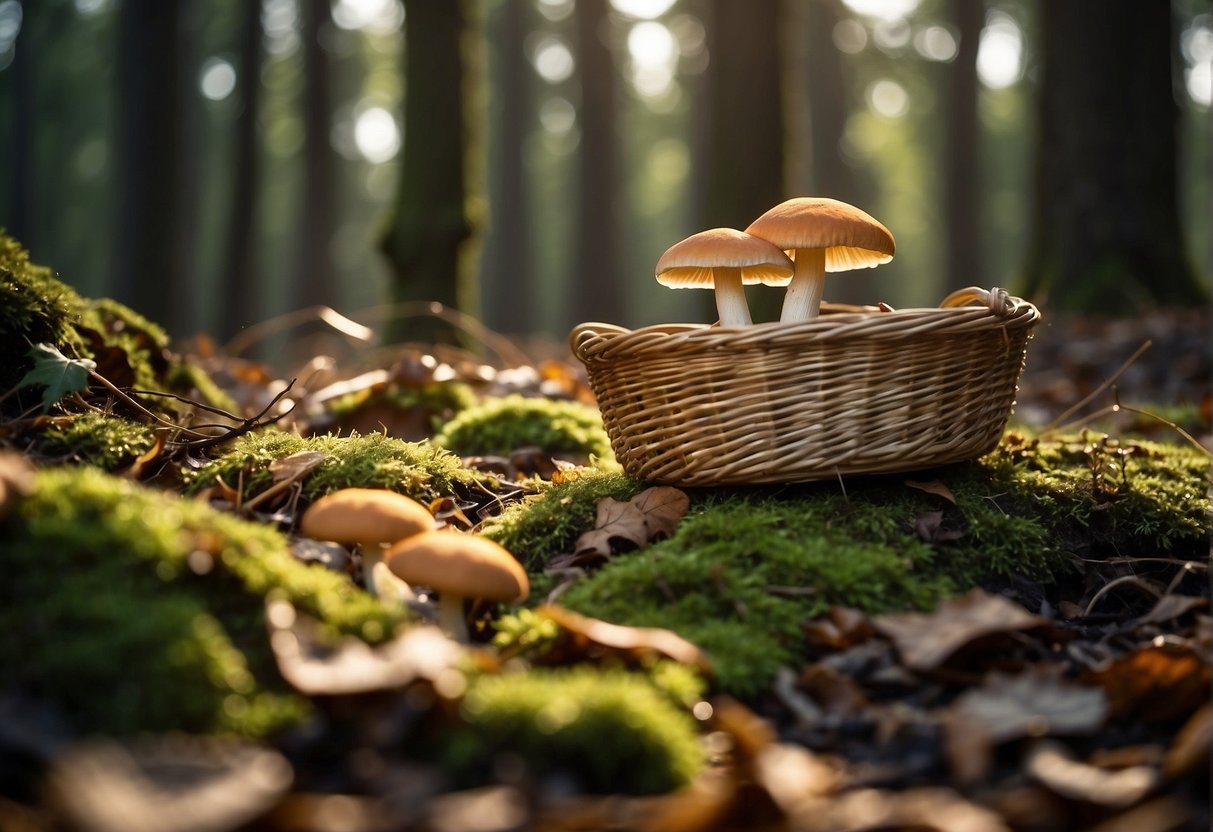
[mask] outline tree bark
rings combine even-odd
[[[784,199],[784,131],[780,0],[711,0],[708,27],[709,62],[707,85],[710,94],[706,178],[701,227],[745,228],[758,216]],[[755,322],[777,319],[782,301],[780,292],[769,290],[750,294],[751,312]],[[703,299],[705,313],[715,315],[712,297]]]
[[[527,0],[506,0],[500,4],[495,23],[498,30],[493,42],[499,44],[491,76],[495,81],[499,105],[497,135],[490,167],[496,174],[496,187],[491,191],[490,224],[481,271],[485,323],[499,331],[517,333],[529,332],[539,322],[532,317],[534,287],[531,242],[531,206],[525,151],[528,128],[532,126],[533,72],[525,50],[525,40],[530,31],[531,3]]]
[[[181,93],[183,73],[179,35],[184,4],[175,0],[126,0],[120,7],[118,58],[119,108],[117,129],[118,207],[115,255],[115,298],[179,335],[186,317],[185,265],[179,255],[187,230],[181,226],[179,196],[186,182],[183,166],[185,111]]]
[[[949,9],[952,24],[958,36],[958,53],[947,69],[947,121],[944,144],[946,247],[945,283],[947,291],[985,283],[980,255],[980,189],[978,97],[977,58],[980,35],[984,22],[984,5],[974,0],[950,0]]]
[[[240,107],[234,126],[234,164],[223,278],[224,303],[220,314],[218,335],[226,341],[242,328],[256,320],[258,305],[257,291],[261,283],[256,252],[257,200],[259,177],[257,117],[260,109],[262,41],[261,9],[259,3],[247,3],[243,8],[241,25],[238,68]]]
[[[0,220],[0,228],[22,243],[27,250],[36,251],[38,242],[35,238],[35,208],[36,190],[33,183],[35,172],[33,133],[36,122],[35,113],[34,60],[33,17],[40,12],[28,5],[24,7],[22,31],[18,35],[14,47],[15,53],[12,62],[6,70],[8,109],[13,118],[5,125],[8,164],[5,178],[9,183],[6,189],[4,213]]]
[[[305,83],[304,110],[304,165],[298,254],[296,306],[331,305],[337,302],[331,246],[337,215],[336,159],[331,144],[332,115],[331,69],[329,57],[321,42],[323,31],[331,22],[330,0],[304,0],[302,35]]]
[[[467,0],[406,0],[404,75],[407,82],[404,109],[405,138],[400,178],[393,210],[381,244],[392,270],[391,298],[395,301],[434,301],[477,315],[471,243],[480,222],[469,209],[474,181],[468,171],[472,154],[478,149],[479,125],[469,101],[482,59],[476,23],[471,17],[476,7]],[[386,336],[393,340],[435,337],[435,332],[410,320],[389,328]]]
[[[1179,216],[1176,159],[1179,111],[1172,87],[1176,44],[1170,3],[1139,3],[1134,0],[1071,0],[1042,3],[1043,66],[1039,98],[1040,114],[1033,247],[1027,270],[1026,293],[1056,310],[1132,315],[1149,304],[1184,305],[1204,301],[1204,294],[1187,259]]]
[[[621,280],[619,251],[620,219],[616,212],[621,196],[618,140],[616,69],[609,45],[603,38],[609,10],[606,0],[578,0],[575,7],[581,98],[578,114],[580,141],[578,156],[579,184],[576,256],[577,267],[571,295],[570,323],[587,320],[622,321],[627,306],[625,281]]]

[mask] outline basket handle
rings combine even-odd
[[[956,308],[976,303],[986,306],[994,315],[1001,316],[1009,315],[1015,306],[1014,301],[1007,290],[996,287],[987,290],[979,287],[971,286],[954,291],[944,298],[939,304],[939,308]]]

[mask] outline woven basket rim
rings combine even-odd
[[[603,322],[585,322],[574,328],[569,337],[570,348],[581,361],[607,359],[609,354],[669,354],[673,351],[713,349],[749,349],[784,348],[812,343],[836,342],[857,339],[902,339],[1004,328],[1031,328],[1040,320],[1040,312],[1034,305],[999,288],[968,287],[951,294],[937,307],[916,307],[885,311],[877,308],[848,306],[822,303],[822,315],[810,321],[791,323],[771,322],[739,327],[697,323],[664,323],[633,329]]]

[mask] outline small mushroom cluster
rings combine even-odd
[[[894,239],[886,227],[862,210],[838,200],[818,197],[797,197],[777,205],[752,222],[744,232],[726,228],[713,228],[693,235],[670,247],[657,262],[656,273],[658,283],[678,288],[714,286],[721,326],[749,326],[752,322],[742,286],[761,283],[772,286],[787,286],[780,318],[781,324],[812,320],[818,316],[825,284],[825,273],[872,267],[892,260],[895,249]]]
[[[440,527],[426,507],[411,498],[386,489],[348,488],[333,492],[317,500],[301,516],[299,532],[312,538],[356,546],[361,554],[363,582],[367,591],[381,597],[409,598],[411,585],[427,586],[438,594],[438,623],[455,638],[465,643],[468,638],[463,601],[472,598],[488,601],[518,601],[529,595],[529,581],[525,570],[509,551],[485,537]]]

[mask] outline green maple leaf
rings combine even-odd
[[[53,346],[45,343],[38,343],[31,348],[29,355],[33,362],[33,367],[18,383],[17,388],[42,385],[46,388],[42,397],[42,410],[45,411],[69,393],[85,390],[88,386],[90,373],[95,369],[97,363],[88,359],[71,359],[66,357]]]

